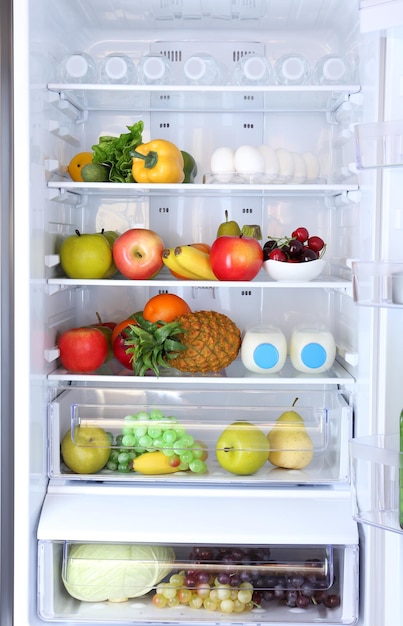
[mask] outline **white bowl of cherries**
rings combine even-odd
[[[315,235],[311,237],[306,227],[299,227],[292,232],[291,237],[274,238],[269,236],[269,238],[263,246],[263,251],[264,259],[263,266],[265,270],[271,278],[277,281],[299,282],[312,280],[318,277],[323,271],[326,265],[326,261],[322,258],[326,250],[326,245],[322,238]]]

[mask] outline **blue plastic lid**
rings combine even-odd
[[[269,369],[273,367],[278,364],[279,358],[279,353],[277,349],[273,344],[267,343],[261,343],[254,349],[253,356],[254,361],[257,366],[263,369]]]
[[[326,361],[327,357],[327,352],[324,347],[320,344],[316,343],[307,343],[301,351],[301,360],[304,364],[306,366],[313,369],[318,368],[324,365]]]

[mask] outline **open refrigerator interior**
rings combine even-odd
[[[16,329],[26,328],[29,316],[30,357],[16,364],[16,456],[30,461],[16,466],[16,509],[15,574],[19,597],[29,598],[29,603],[15,601],[15,624],[39,625],[43,620],[58,623],[300,623],[359,624],[371,626],[382,622],[372,591],[379,582],[377,564],[390,560],[400,533],[397,523],[399,449],[387,479],[383,460],[373,482],[378,438],[370,442],[370,453],[357,442],[350,468],[350,440],[397,432],[393,415],[402,392],[390,393],[396,377],[400,340],[393,342],[401,310],[392,297],[392,274],[399,270],[399,234],[381,211],[398,187],[399,170],[385,171],[362,162],[367,155],[360,140],[374,120],[399,118],[399,106],[382,101],[385,57],[401,74],[400,40],[387,41],[376,31],[360,32],[360,2],[351,0],[185,1],[163,1],[93,0],[15,2],[15,101],[15,143],[15,169],[29,173],[29,185],[16,181]],[[113,358],[91,374],[72,373],[61,365],[57,339],[68,329],[96,324],[96,314],[115,324],[142,309],[152,296],[170,292],[182,297],[194,311],[216,311],[229,317],[243,333],[261,324],[280,328],[289,346],[295,328],[327,329],[335,340],[335,362],[322,373],[301,373],[288,355],[281,371],[263,376],[247,370],[240,356],[219,372],[188,375],[170,367],[139,378]],[[240,224],[260,224],[264,241],[285,236],[301,225],[326,242],[325,269],[313,281],[274,281],[263,268],[252,281],[179,280],[165,268],[154,278],[136,281],[117,276],[106,279],[72,279],[60,268],[60,243],[75,232],[126,231],[137,226],[159,233],[167,249],[195,242],[213,242],[226,210]],[[186,470],[164,475],[118,470],[115,464],[94,472],[71,471],[60,453],[64,434],[89,425],[112,433],[112,452],[122,453],[122,437],[128,434],[128,416],[148,419],[153,412],[171,419],[207,452],[204,472]],[[198,172],[192,184],[87,183],[72,181],[67,167],[76,153],[91,150],[101,136],[118,136],[141,121],[143,143],[160,136],[194,156]],[[253,423],[268,437],[281,413],[295,409],[303,417],[310,444],[298,451],[311,454],[307,467],[284,469],[268,462],[247,475],[225,470],[218,461],[219,437],[235,420]],[[224,179],[212,171],[212,155],[219,147],[261,146],[299,156],[306,154],[319,168],[298,178],[284,168],[277,179],[233,174]],[[311,69],[306,84],[239,84],[234,78],[241,59],[264,56],[273,72],[279,60],[291,53],[306,60]],[[146,55],[157,55],[169,62],[171,78],[163,84],[100,82],[99,73],[106,56],[124,53],[138,73]],[[186,61],[194,53],[211,54],[226,70],[223,84],[190,84],[183,78]],[[88,82],[67,81],[60,69],[66,56],[87,53],[96,68]],[[328,55],[334,55],[350,68],[346,82],[313,83],[314,68]],[[238,592],[240,576],[252,597],[242,604],[218,578],[223,573],[234,582],[232,593]],[[380,492],[385,497],[388,516],[370,516]],[[182,572],[201,571],[205,578],[185,584]],[[16,332],[16,355],[26,351],[27,337]],[[398,626],[399,606],[391,607],[391,624]],[[374,547],[380,542],[388,548],[381,558]],[[195,593],[196,584],[212,586],[213,596],[203,588]],[[161,567],[159,574],[150,570],[150,562]],[[353,520],[352,497],[359,503]],[[335,598],[326,605],[322,593]],[[379,258],[388,262],[379,273]],[[304,596],[301,585],[312,585]],[[29,415],[29,428],[20,424]],[[130,580],[122,590],[122,576]],[[386,356],[382,341],[391,347]],[[274,595],[280,583],[283,595]]]

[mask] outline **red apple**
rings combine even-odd
[[[255,238],[243,236],[231,236],[225,235],[219,237],[213,242],[210,252],[210,259],[213,272],[219,280],[226,280],[233,281],[242,280],[247,281],[251,280],[257,275],[261,268],[263,263],[263,251],[261,246]]]
[[[67,370],[79,373],[91,372],[102,366],[106,359],[108,352],[108,342],[104,334],[100,329],[92,327],[78,327],[66,331],[60,335],[58,342],[61,363]]]
[[[119,362],[122,365],[127,369],[133,371],[133,366],[132,364],[133,356],[130,352],[128,355],[126,351],[128,347],[125,342],[127,338],[123,330],[121,331],[114,340],[113,345],[113,352],[115,357]]]
[[[138,228],[133,228],[120,235],[114,242],[112,251],[115,264],[120,272],[126,277],[130,279],[134,279],[143,280],[155,277],[163,267],[162,253],[165,248],[164,244],[160,236],[150,229]]]

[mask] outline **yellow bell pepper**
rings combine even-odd
[[[181,151],[172,143],[166,140],[156,139],[145,144],[141,144],[130,154],[133,158],[132,165],[132,172],[134,180],[138,183],[182,183],[185,177],[184,170],[184,160]]]

